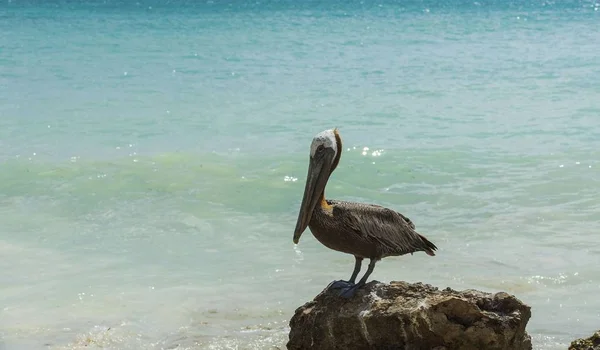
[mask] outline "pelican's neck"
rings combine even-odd
[[[337,167],[339,163],[341,157],[342,149],[342,142],[339,133],[336,128],[335,130],[334,128],[334,133],[336,145],[337,152],[333,161],[332,166],[330,172],[330,176]]]
[[[339,163],[341,157],[342,149],[342,144],[340,135],[336,128],[334,130],[337,152],[333,161],[331,169],[325,186],[320,196],[320,205],[322,209],[329,210],[332,208],[326,201],[324,192],[328,182],[331,175],[337,167]]]
[[[320,207],[323,209],[331,209],[331,205],[327,203],[326,198],[325,200],[324,190],[321,194],[319,204],[320,202]]]
[[[327,179],[324,187],[323,190],[320,195],[319,202],[320,203],[319,206],[323,209],[327,210],[331,209],[331,205],[328,204],[325,197],[325,190],[330,177],[332,172],[333,172],[333,169],[332,169]]]

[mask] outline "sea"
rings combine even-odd
[[[79,0],[2,0],[0,7],[0,349],[285,349],[293,311],[322,291],[331,281],[349,278],[355,258],[322,246],[307,229],[297,246],[291,241],[307,174],[311,139],[321,131],[337,127],[343,142],[341,162],[328,183],[326,197],[379,204],[403,213],[439,248],[435,258],[422,253],[382,259],[370,280],[422,282],[441,288],[510,292],[533,309],[527,328],[535,349],[566,349],[571,341],[600,329],[600,117],[600,2],[596,0],[402,0]]]

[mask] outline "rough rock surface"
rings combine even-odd
[[[290,322],[288,349],[434,349],[439,350],[462,349],[488,349],[532,350],[531,339],[525,329],[531,314],[530,308],[513,296],[503,292],[492,294],[475,290],[455,291],[449,288],[441,290],[426,284],[418,283],[392,282],[388,284],[373,281],[361,288],[352,299],[341,298],[333,291],[326,289],[309,302],[297,309]]]
[[[600,329],[588,338],[584,338],[575,340],[571,343],[568,349],[571,350],[600,350]]]

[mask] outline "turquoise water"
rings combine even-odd
[[[383,204],[404,213],[441,249],[434,259],[424,254],[386,259],[377,265],[372,279],[421,281],[441,287],[511,292],[533,307],[528,327],[536,349],[564,349],[570,341],[600,328],[600,240],[596,226],[600,218],[600,58],[600,3],[592,1],[549,2],[383,1],[258,1],[30,2],[11,0],[0,6],[0,349],[74,349],[99,347],[117,349],[284,349],[292,312],[334,280],[350,276],[354,258],[322,247],[307,230],[296,248],[291,238],[303,189],[311,137],[326,128],[339,127],[345,150],[326,191],[329,197]]]

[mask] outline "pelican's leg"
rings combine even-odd
[[[373,271],[376,263],[378,261],[375,259],[371,259],[369,263],[368,268],[364,275],[361,279],[357,285],[360,286],[365,285],[368,278]]]
[[[377,260],[375,259],[371,259],[367,270],[364,275],[358,283],[348,288],[343,289],[339,295],[345,298],[350,298],[355,295],[356,290],[366,284],[366,282],[368,278],[373,271]]]
[[[355,267],[353,272],[349,281],[350,283],[355,284],[355,280],[357,276],[361,269],[363,259],[364,258],[355,256]]]
[[[362,263],[363,258],[355,256],[355,266],[352,274],[349,280],[349,281],[340,280],[332,282],[329,287],[329,288],[338,289],[346,289],[354,285],[355,283],[356,278],[361,269]]]

